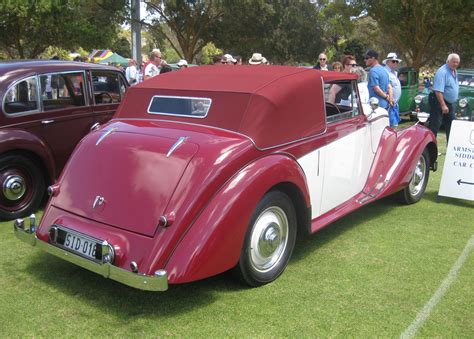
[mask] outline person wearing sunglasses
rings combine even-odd
[[[352,86],[349,84],[333,84],[329,90],[328,97],[328,102],[335,104],[347,101],[352,92]],[[347,73],[351,73],[353,68],[357,67],[357,65],[355,57],[351,55],[346,55],[342,60],[343,67],[342,72]]]
[[[389,82],[389,76],[385,68],[379,63],[378,58],[378,53],[373,50],[368,50],[366,53],[364,58],[366,66],[370,68],[368,79],[368,86],[369,94],[370,98],[374,97],[379,100],[379,107],[389,110],[389,104],[392,93],[390,92],[392,91],[391,86]]]
[[[387,58],[383,60],[384,65],[385,63],[385,68],[389,75],[389,81],[392,88],[392,95],[390,99],[390,105],[389,114],[390,126],[396,127],[400,121],[398,102],[401,96],[401,84],[398,75],[397,70],[402,60],[398,58],[396,53],[392,52],[387,54]]]
[[[322,53],[319,56],[319,62],[312,68],[325,71],[332,70],[330,66],[328,64],[328,60],[326,54]]]

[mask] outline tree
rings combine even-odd
[[[126,58],[131,58],[131,45],[127,38],[122,36],[115,40],[111,47],[111,50],[116,53]]]
[[[388,41],[392,42],[393,46],[403,58],[417,68],[437,61],[440,57],[445,58],[451,52],[461,52],[452,49],[458,43],[462,44],[462,40],[472,39],[472,22],[474,18],[474,12],[471,4],[463,0],[437,1],[411,0],[363,0],[362,3],[367,10],[368,14],[376,20],[380,29]]]
[[[282,1],[260,0],[243,0],[239,1],[223,0],[220,4],[223,14],[221,20],[217,21],[212,25],[210,33],[216,45],[231,53],[249,56],[255,52],[260,52],[268,59],[276,63],[313,62],[323,48],[322,35],[318,13],[318,7],[308,1]]]
[[[64,0],[60,1],[50,0],[23,0],[13,1],[7,0],[0,3],[0,48],[11,58],[36,58],[50,46],[54,46],[70,50],[80,46],[89,49],[106,46],[116,37],[118,24],[122,19],[126,0],[115,1],[111,0]]]
[[[322,38],[326,46],[333,50],[334,55],[338,58],[350,51],[346,51],[347,47],[347,40],[349,40],[356,24],[355,17],[359,15],[361,11],[361,6],[353,1],[341,0],[320,0],[315,3],[319,9],[319,20],[323,34]]]
[[[153,35],[158,36],[158,39],[162,38],[166,39],[173,49],[178,53],[180,57],[190,62],[192,62],[204,46],[209,42],[208,29],[212,23],[220,18],[221,14],[219,7],[214,4],[218,1],[208,0],[155,0],[147,2],[147,7],[158,15],[156,19],[153,19],[152,24],[148,26],[149,32]]]

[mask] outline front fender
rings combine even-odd
[[[166,265],[170,283],[182,283],[201,279],[221,273],[235,266],[238,262],[249,221],[257,204],[267,192],[277,185],[283,183],[290,183],[299,189],[303,196],[307,207],[311,206],[304,173],[295,160],[285,155],[277,154],[261,158],[243,168],[231,178],[217,193],[193,224],[177,246]]]
[[[386,129],[382,135],[380,143],[373,164],[364,192],[375,191],[380,198],[394,193],[407,186],[412,176],[416,165],[423,151],[427,148],[430,156],[430,165],[432,169],[437,159],[437,148],[436,139],[432,132],[423,126],[418,124],[396,131],[392,129]]]
[[[40,158],[47,170],[50,177],[51,182],[54,182],[56,175],[55,163],[53,155],[49,147],[39,138],[35,135],[24,130],[12,129],[2,129],[0,132],[0,154],[12,151],[26,151],[34,154]]]

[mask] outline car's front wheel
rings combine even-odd
[[[419,159],[417,163],[413,174],[408,186],[399,192],[399,197],[401,201],[407,204],[412,204],[418,202],[421,198],[425,191],[428,182],[430,162],[429,161],[429,155],[427,150],[424,150]]]
[[[294,247],[296,236],[296,216],[294,207],[290,199],[285,193],[278,191],[269,191],[258,204],[250,220],[239,262],[237,267],[237,271],[244,282],[253,287],[260,286],[274,281],[285,269],[289,260]]]
[[[40,169],[35,162],[22,155],[8,154],[0,158],[0,220],[9,220],[25,216],[32,213],[39,207],[45,192],[45,180]]]

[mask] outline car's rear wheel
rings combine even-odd
[[[291,201],[287,195],[279,191],[271,191],[264,196],[257,206],[250,220],[239,262],[237,267],[237,271],[244,282],[251,286],[260,286],[274,281],[285,269],[289,260],[294,247],[296,236],[296,217],[295,210]]]
[[[0,157],[0,220],[9,220],[25,216],[37,210],[41,202],[45,192],[45,180],[40,169],[36,163],[25,156],[11,154]]]
[[[417,202],[420,200],[426,189],[427,184],[429,176],[429,170],[430,164],[428,151],[424,150],[417,163],[413,174],[408,186],[398,193],[401,201],[407,204],[412,204]]]

